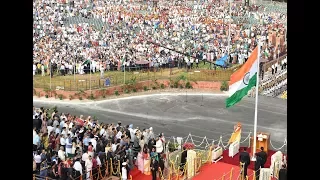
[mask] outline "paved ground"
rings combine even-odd
[[[163,132],[166,137],[176,136],[185,137],[190,133],[199,137],[192,137],[196,144],[200,144],[204,135],[208,138],[218,140],[221,134],[223,136],[223,140],[226,144],[230,136],[236,122],[241,122],[243,126],[242,141],[246,138],[249,132],[253,131],[254,117],[254,98],[245,98],[235,106],[228,109],[225,108],[225,102],[226,96],[222,95],[200,94],[181,94],[167,93],[165,94],[160,94],[121,98],[89,103],[74,103],[44,102],[34,101],[35,107],[52,107],[56,105],[60,112],[67,112],[74,114],[88,116],[88,115],[95,116],[102,122],[113,123],[120,121],[124,124],[128,124],[132,123],[135,127],[146,128],[153,127],[154,131],[158,133]],[[270,133],[271,135],[272,145],[276,148],[281,147],[287,134],[287,101],[281,99],[259,96],[258,117],[258,131]],[[242,146],[249,143],[247,141],[242,144]]]

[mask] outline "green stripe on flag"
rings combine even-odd
[[[256,82],[257,74],[256,72],[254,76],[252,76],[252,77],[249,81],[248,85],[244,88],[237,91],[230,97],[227,99],[226,100],[226,106],[227,108],[232,106],[238,102],[245,96],[246,96],[249,90],[253,88],[252,87],[256,86]]]

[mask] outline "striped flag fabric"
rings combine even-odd
[[[252,87],[256,86],[256,82],[258,69],[258,45],[253,51],[245,64],[238,70],[231,75],[229,86],[229,98],[226,99],[226,106],[227,108],[232,106],[239,102],[243,97],[247,95],[248,92]]]

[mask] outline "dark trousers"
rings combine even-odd
[[[40,172],[40,167],[41,163],[36,163],[36,171],[39,172]]]
[[[37,151],[37,145],[34,145],[33,143],[33,151]]]
[[[158,172],[156,170],[152,170],[152,180],[157,180],[156,173]]]
[[[245,179],[247,175],[247,171],[248,165],[246,162],[243,166],[243,171],[244,177]]]

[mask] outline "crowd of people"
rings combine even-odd
[[[110,123],[111,124],[100,123],[91,117],[77,116],[65,113],[60,113],[56,110],[33,107],[33,170],[37,179],[45,179],[45,177],[64,180],[75,179],[79,180],[81,175],[85,179],[92,177],[96,179],[98,175],[98,168],[100,168],[102,177],[113,172],[115,173],[111,175],[120,175],[123,180],[129,179],[129,173],[135,165],[143,173],[148,175],[151,174],[155,178],[160,175],[160,168],[162,174],[167,164],[167,160],[164,154],[165,145],[166,141],[163,133],[156,135],[151,127],[143,129],[129,125],[122,125],[121,121],[116,124]],[[104,170],[109,168],[109,172]]]
[[[89,68],[93,71],[108,70],[122,70],[121,66],[132,67],[137,66],[137,62],[143,60],[149,61],[147,67],[165,67],[182,66],[188,62],[192,64],[201,61],[213,61],[227,54],[230,56],[228,63],[244,63],[256,45],[260,42],[262,47],[263,57],[267,59],[276,57],[280,54],[286,52],[286,43],[275,43],[274,38],[280,36],[285,37],[287,16],[286,12],[270,11],[268,7],[252,5],[245,7],[243,3],[231,2],[231,9],[228,3],[223,3],[217,0],[191,1],[184,2],[174,1],[158,1],[156,6],[151,1],[75,0],[68,1],[34,0],[33,7],[34,24],[33,29],[33,40],[34,74],[38,73],[44,76],[49,73],[51,68],[52,72],[57,72],[63,75],[75,73],[84,74]],[[71,19],[80,17],[87,20],[82,22],[71,22]],[[90,22],[101,21],[102,27]]]
[[[287,70],[286,65],[285,67],[283,63],[281,66],[278,64],[274,64],[276,65],[272,65],[272,71],[269,76],[261,81],[259,88],[260,88],[259,91],[262,95],[265,95],[275,97],[279,96],[282,93],[286,90],[287,90]],[[287,59],[283,60],[284,61]]]

